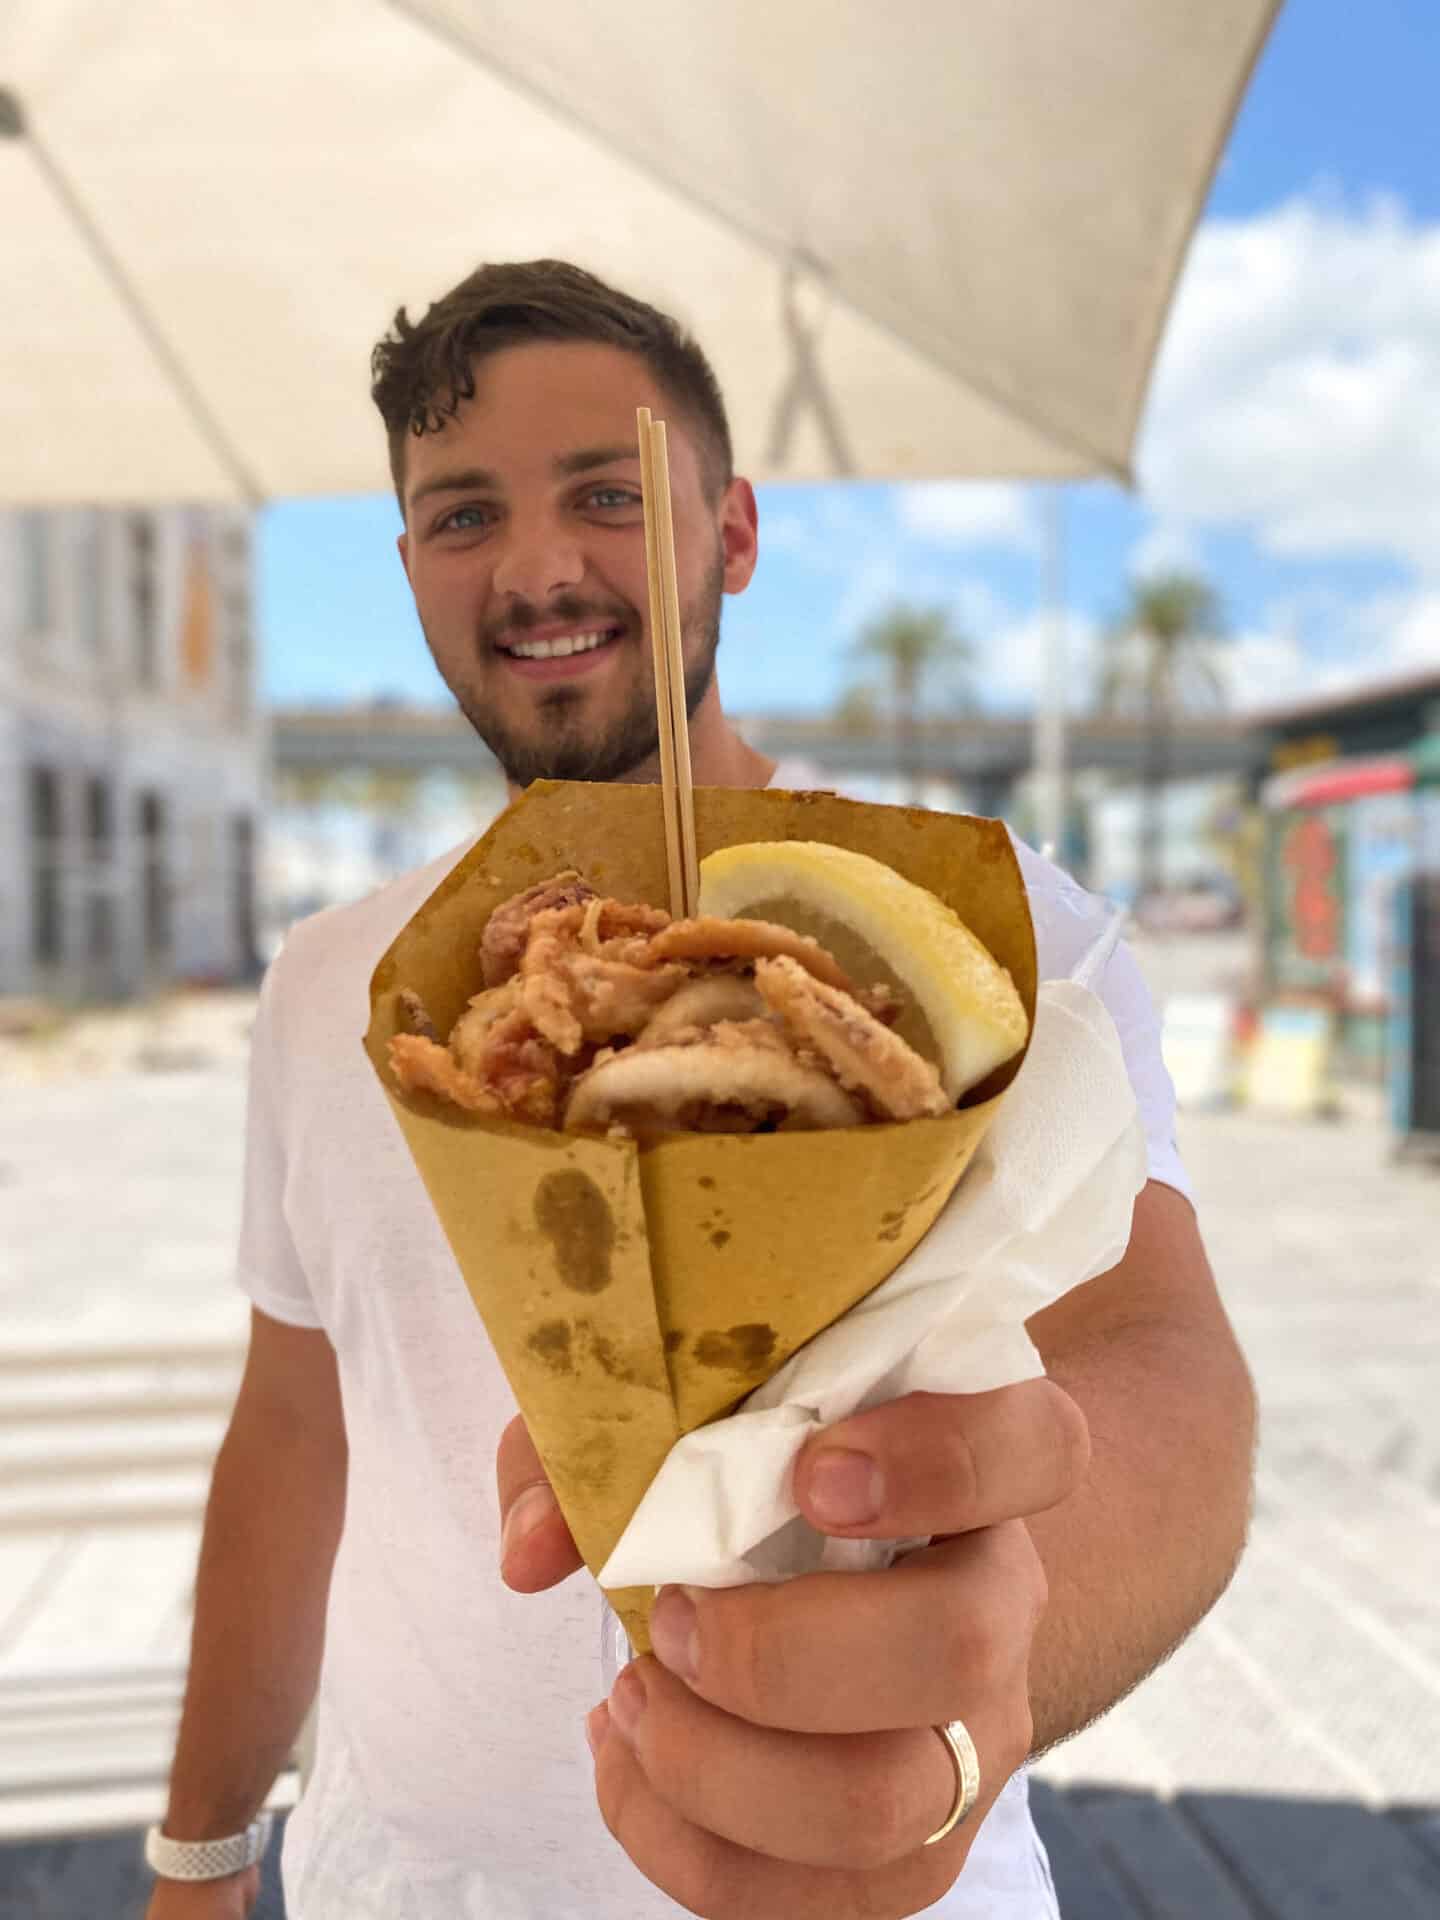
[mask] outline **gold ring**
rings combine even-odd
[[[935,1726],[934,1730],[945,1745],[955,1771],[955,1798],[950,1812],[944,1823],[922,1843],[928,1847],[946,1838],[971,1812],[979,1796],[980,1774],[978,1758],[974,1744],[963,1721],[956,1719],[949,1723]]]

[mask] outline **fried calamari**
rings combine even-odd
[[[435,1095],[471,1112],[575,1131],[617,1132],[644,1139],[672,1132],[749,1132],[831,1128],[941,1114],[949,1109],[937,1070],[889,1028],[901,1005],[892,986],[856,986],[819,941],[769,921],[704,917],[676,922],[660,909],[601,897],[577,872],[566,871],[505,901],[486,922],[478,957],[484,989],[472,996],[443,1044],[417,995],[403,989],[399,1000],[407,1028],[389,1043],[392,1069],[404,1090]]]

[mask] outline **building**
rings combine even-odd
[[[0,513],[0,994],[92,999],[127,997],[180,981],[240,979],[256,965],[255,870],[268,729],[258,705],[251,607],[251,525],[243,509],[217,507],[126,510],[75,509]]]
[[[1344,1065],[1356,1071],[1381,1074],[1392,1046],[1397,984],[1406,974],[1407,960],[1396,919],[1397,892],[1419,876],[1440,870],[1440,669],[1376,684],[1260,716],[1269,773],[1260,788],[1266,823],[1264,956],[1265,986],[1270,998],[1325,1007],[1335,1015]]]

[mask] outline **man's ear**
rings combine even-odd
[[[396,541],[397,550],[408,581],[410,576],[408,552],[408,533],[403,530],[398,534]]]
[[[758,557],[758,510],[753,488],[747,480],[737,477],[728,484],[721,502],[720,525],[724,558],[723,587],[727,594],[740,594],[748,585],[753,575]]]

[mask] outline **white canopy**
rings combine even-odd
[[[483,259],[567,256],[670,308],[696,328],[727,391],[743,470],[758,478],[1126,475],[1150,368],[1179,266],[1243,87],[1279,0],[894,0],[631,0],[620,9],[556,0],[6,0],[0,22],[0,501],[28,504],[265,497],[374,490],[387,484],[381,430],[368,396],[368,352],[402,301],[420,310]]]

